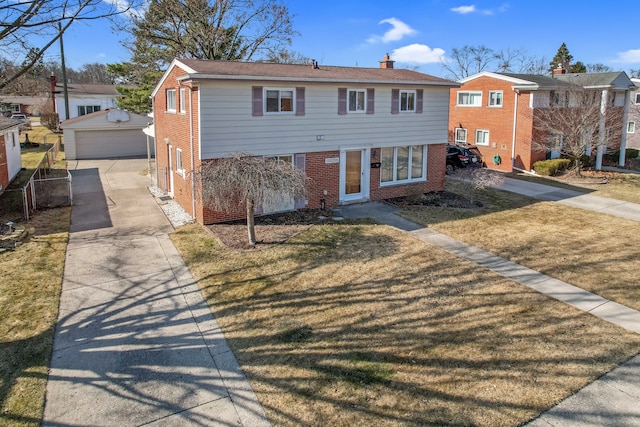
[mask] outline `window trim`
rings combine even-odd
[[[21,113],[21,111],[20,104],[16,104],[12,103],[10,107],[12,113]]]
[[[417,91],[415,90],[400,89],[399,94],[399,102],[398,109],[400,113],[415,113],[417,109],[416,110],[417,104]],[[413,108],[411,109],[405,108],[407,109],[403,109],[403,94],[409,94],[413,95]],[[409,99],[407,96],[407,100]]]
[[[490,144],[489,140],[490,135],[490,131],[487,129],[476,129],[475,136],[476,136],[475,143],[476,145],[485,146],[489,146]],[[486,138],[487,142],[486,143],[482,142],[478,142],[478,135],[480,132],[485,133],[486,133]]]
[[[504,98],[503,100],[504,95],[502,90],[490,90],[488,94],[488,102],[487,106],[490,108],[502,108],[504,104]],[[492,94],[500,94],[499,99],[500,103],[492,104]]]
[[[297,96],[295,87],[263,87],[263,110],[265,115],[296,115],[296,108]],[[268,111],[267,106],[268,99],[266,94],[270,91],[278,91],[278,111]],[[291,92],[292,94],[291,111],[281,111],[281,93],[284,91]]]
[[[171,88],[166,90],[166,112],[171,113],[176,113],[176,90],[175,88]],[[172,106],[174,108],[169,108]]]
[[[182,114],[186,114],[186,89],[182,86],[179,91],[179,112]]]
[[[184,178],[186,174],[185,172],[186,172],[183,167],[183,153],[181,148],[176,148],[176,173],[180,175]]]
[[[367,94],[367,89],[363,88],[353,89],[347,88],[347,114],[365,114],[367,111],[367,101],[368,103]],[[351,93],[363,93],[364,97],[363,108],[360,110],[357,109],[353,110],[350,109],[350,101]],[[357,98],[356,100],[356,108],[357,106]]]
[[[635,93],[634,103],[637,105],[640,104],[640,93]]]
[[[462,144],[466,145],[467,143],[467,137],[468,133],[466,128],[463,128],[459,127],[454,129],[454,142],[457,144]],[[463,131],[464,133],[464,139],[458,138],[458,131]]]
[[[82,116],[90,114],[96,112],[101,111],[101,106],[99,105],[78,105],[77,108],[78,116]],[[88,109],[92,109],[89,113]],[[83,113],[81,115],[81,108]]]
[[[631,133],[631,134],[635,133],[635,121],[628,121],[627,126],[627,133]]]
[[[388,181],[382,181],[383,176],[381,168],[380,179],[380,187],[384,187],[398,185],[403,185],[411,183],[424,182],[427,180],[427,144],[414,144],[412,145],[404,146],[382,147],[380,150],[380,158],[382,162],[382,150],[390,148],[394,150],[393,151],[392,180]],[[397,170],[398,162],[397,155],[399,147],[409,147],[409,155],[407,161],[407,165],[408,169],[407,173],[408,179],[397,180]],[[417,178],[412,178],[411,174],[413,154],[413,147],[418,146],[422,147],[422,167],[421,176]]]
[[[482,107],[483,103],[482,102],[482,91],[466,90],[464,91],[457,91],[456,94],[456,106],[465,107]],[[460,96],[465,94],[472,95],[479,95],[479,101],[476,103],[470,103],[466,104],[464,103],[460,103]]]

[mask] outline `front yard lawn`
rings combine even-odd
[[[404,210],[402,216],[459,240],[604,297],[640,311],[640,284],[637,279],[640,268],[640,247],[637,240],[640,235],[640,222],[570,207],[551,202],[543,202],[513,193],[489,189],[477,196],[485,202],[486,207],[477,209],[423,208]],[[460,182],[449,182],[446,187],[452,191],[460,191]]]
[[[45,391],[63,272],[70,220],[71,207],[37,212],[30,222],[24,224],[30,232],[30,238],[14,251],[0,253],[0,354],[0,426],[40,426],[44,402]]]
[[[515,426],[527,421],[640,351],[640,337],[547,297],[384,225],[316,225],[286,242],[260,251],[239,251],[225,247],[199,225],[182,226],[172,238],[194,276],[273,425],[351,426],[358,425],[454,425]]]

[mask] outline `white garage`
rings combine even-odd
[[[65,150],[65,156],[67,160],[86,159],[102,159],[126,157],[146,157],[148,153],[147,136],[143,133],[143,129],[148,126],[151,119],[149,117],[115,109],[110,109],[93,113],[67,120],[61,123],[64,134]]]

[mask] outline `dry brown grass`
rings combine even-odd
[[[71,208],[58,208],[37,213],[30,222],[26,223],[31,235],[29,240],[11,252],[0,254],[0,324],[0,426],[37,426],[41,421],[49,363],[62,279],[70,219]]]
[[[639,222],[565,206],[551,202],[541,202],[527,197],[495,190],[486,190],[482,197],[487,207],[482,209],[464,210],[429,208],[406,211],[402,216],[462,241],[607,298],[630,307],[640,310],[640,283],[637,276],[640,269]],[[450,190],[456,190],[457,183],[448,183]]]
[[[281,245],[255,252],[229,250],[196,224],[180,228],[173,239],[208,301],[241,365],[273,425],[351,426],[356,425],[457,425],[514,426],[525,422],[640,350],[640,337],[544,296],[384,225],[318,225]]]

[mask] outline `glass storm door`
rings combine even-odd
[[[368,186],[366,180],[365,156],[368,150],[358,149],[356,150],[346,150],[341,153],[341,201],[351,201],[365,199],[368,195]]]

